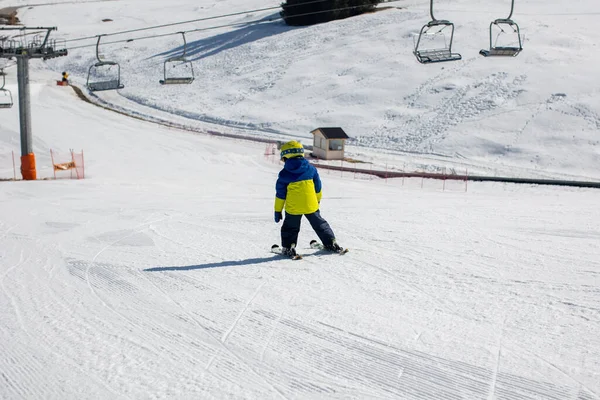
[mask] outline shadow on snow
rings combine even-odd
[[[297,27],[290,27],[281,21],[266,23],[274,17],[270,16],[257,21],[252,22],[236,30],[207,38],[187,43],[186,54],[186,58],[190,61],[194,61],[214,55],[227,50],[271,36],[286,32]],[[183,55],[183,45],[171,50],[153,56],[158,57],[164,56],[168,58]]]
[[[253,258],[244,260],[232,261],[224,261],[216,263],[212,263],[196,265],[182,266],[161,267],[157,267],[145,269],[142,271],[149,272],[178,271],[183,271],[204,269],[226,267],[239,266],[243,266],[259,264],[266,263],[277,260],[286,259],[283,257],[278,255],[274,255],[270,257],[257,258]]]

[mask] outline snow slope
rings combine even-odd
[[[107,58],[121,63],[124,87],[118,103],[138,102],[152,109],[164,110],[223,129],[243,129],[257,135],[299,136],[310,144],[310,130],[320,126],[342,126],[357,145],[395,151],[443,155],[459,162],[466,158],[484,170],[491,163],[517,176],[537,176],[550,173],[598,179],[597,169],[589,166],[599,163],[598,132],[600,124],[598,86],[592,83],[596,64],[590,60],[600,36],[592,28],[597,13],[594,1],[551,2],[539,0],[516,3],[513,18],[521,26],[525,50],[516,58],[483,58],[477,53],[489,43],[489,21],[509,15],[509,1],[486,2],[469,0],[435,2],[435,17],[456,23],[454,50],[464,55],[461,61],[427,66],[417,63],[412,53],[416,33],[430,19],[427,1],[401,1],[381,5],[389,7],[376,13],[310,27],[292,28],[277,20],[277,10],[244,13],[235,16],[106,37],[100,51]],[[21,9],[20,17],[32,24],[59,26],[57,37],[68,39],[92,38],[69,42],[70,56],[47,64],[55,71],[69,70],[75,83],[84,84],[91,64],[95,61],[95,35],[278,6],[261,0],[249,2],[188,2],[182,0],[170,3],[167,11],[161,1],[146,2],[142,9],[134,2],[85,2]],[[181,30],[194,31],[187,34],[189,59],[194,62],[196,81],[190,86],[160,87],[163,62],[169,56],[181,54]],[[509,34],[499,42],[515,40]],[[162,34],[172,35],[147,39]]]
[[[314,234],[304,225],[298,247],[306,256],[301,262],[281,259],[267,251],[279,238],[279,226],[272,221],[274,184],[280,165],[264,156],[265,144],[190,133],[134,119],[80,101],[70,88],[55,87],[56,72],[68,65],[77,84],[92,57],[83,51],[60,60],[32,64],[31,85],[34,144],[40,177],[52,177],[48,149],[85,151],[87,179],[0,183],[0,399],[152,398],[253,399],[600,399],[600,215],[597,190],[520,185],[468,183],[412,180],[386,180],[322,171],[324,190],[322,212],[332,225],[341,244],[352,249],[346,256],[324,255],[307,248]],[[543,69],[528,47],[517,59],[499,61],[508,75],[496,75],[492,91],[526,73],[526,88],[509,107],[508,94],[500,101],[510,117],[500,123],[485,110],[477,121],[466,118],[436,140],[437,124],[421,131],[428,138],[413,148],[436,153],[409,156],[353,147],[355,151],[378,162],[467,163],[517,172],[597,177],[593,147],[567,141],[565,120],[573,121],[581,136],[597,134],[593,120],[567,110],[594,110],[594,87],[583,83],[588,66],[576,63],[568,54]],[[123,69],[130,83],[119,93],[100,94],[121,107],[171,108],[176,121],[187,111],[212,117],[210,123],[195,119],[201,128],[260,135],[306,135],[309,128],[342,119],[343,99],[310,103],[345,91],[339,81],[326,91],[323,81],[303,94],[292,75],[305,71],[294,59],[272,93],[248,94],[239,86],[265,76],[240,73],[237,82],[225,72],[232,66],[260,68],[245,46],[266,46],[264,73],[272,67],[273,46],[288,42],[266,36],[197,61],[218,64],[209,74],[229,77],[211,83],[224,91],[203,91],[202,78],[187,88],[149,87],[142,65],[154,63],[158,80],[161,62],[141,59],[136,49],[120,54],[142,69],[137,77]],[[123,15],[111,28],[155,24],[165,21],[164,3],[152,2],[127,19],[128,2],[83,2],[21,9],[20,18],[33,26],[60,24],[60,32],[75,38],[99,32],[92,23],[101,17]],[[475,67],[490,59],[443,66],[420,66],[407,53],[378,85],[364,83],[365,104],[341,120],[369,126],[369,113],[378,114],[394,98],[407,109],[412,91],[393,86],[404,64],[418,75],[400,85],[424,85],[431,73],[449,74],[447,80],[475,95]],[[367,30],[377,25],[360,20],[414,17],[411,25],[389,24],[378,29],[399,33],[419,26],[425,6],[391,11],[311,28],[281,29],[284,36],[327,30],[301,53],[308,64],[321,66],[313,79],[326,79],[334,66],[319,62],[318,42],[355,40],[334,35],[341,25],[354,23]],[[511,131],[528,108],[531,131],[515,142],[524,148],[527,141],[545,157],[563,155],[548,166],[507,155],[489,153],[480,138],[456,133],[479,124],[481,136]],[[0,122],[0,175],[12,177],[9,152],[19,150],[18,107],[2,111]],[[173,1],[171,20],[186,19],[200,7],[216,14],[249,8],[248,3],[190,3]],[[572,19],[568,14],[591,9],[592,2],[571,2],[568,10],[557,4],[545,9],[547,19]],[[438,94],[426,84],[415,100],[427,104],[418,120],[444,102],[445,91]],[[271,124],[268,131],[242,128],[230,122],[242,121],[258,126],[267,114],[306,122]],[[457,14],[458,6],[484,7],[480,2],[445,3],[448,13],[474,19],[480,12]],[[534,127],[539,123],[565,144],[560,151]],[[389,125],[387,145],[412,142]],[[285,116],[295,90],[300,105],[293,116]],[[573,82],[552,78],[553,67],[575,77]],[[356,144],[373,144],[382,137],[372,132]],[[348,47],[339,62],[354,52],[372,67],[371,59]],[[331,107],[333,120],[318,119],[317,112]],[[579,28],[564,24],[558,30],[573,37]],[[465,158],[439,155],[455,146]],[[238,90],[240,103],[218,99]],[[15,70],[10,67],[8,86],[16,91]],[[518,107],[520,96],[531,96],[531,105]],[[533,15],[520,14],[522,26]],[[546,35],[548,46],[560,39]],[[452,100],[458,116],[464,108]],[[0,6],[24,4],[5,0]]]

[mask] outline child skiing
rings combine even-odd
[[[274,220],[277,224],[283,217],[282,212],[285,206],[285,216],[281,230],[282,254],[292,257],[296,256],[295,246],[296,247],[302,216],[306,217],[326,250],[337,252],[344,251],[336,242],[335,236],[328,222],[320,216],[319,207],[322,194],[322,186],[317,169],[304,158],[304,149],[301,143],[294,140],[281,145],[281,158],[285,163],[283,168],[280,172],[276,184],[276,191]]]

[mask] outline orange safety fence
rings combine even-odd
[[[79,153],[76,153],[71,149],[68,156],[61,155],[52,149],[50,150],[54,174],[54,178],[58,179],[57,173],[61,174],[62,172],[69,171],[69,179],[84,179],[85,177],[84,155],[83,150]]]
[[[268,160],[272,162],[275,162],[279,161],[277,143],[268,143],[265,148],[264,157]]]

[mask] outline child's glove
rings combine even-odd
[[[282,213],[280,212],[275,211],[274,215],[274,219],[277,224],[282,218]]]

